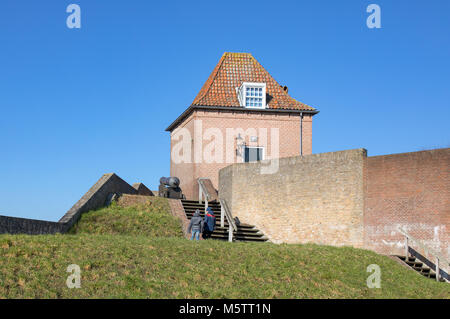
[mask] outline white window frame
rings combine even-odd
[[[241,86],[237,89],[238,93],[238,98],[241,106],[251,109],[265,109],[266,107],[266,83],[252,82],[243,82]],[[246,98],[245,93],[247,88],[262,88],[262,106],[246,106]]]
[[[265,147],[263,146],[254,146],[242,145],[241,148],[241,152],[242,156],[241,161],[244,163],[254,163],[259,161],[257,161],[245,162],[245,148],[257,148],[262,149],[262,157],[260,161],[266,160],[265,159]]]

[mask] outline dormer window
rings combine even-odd
[[[266,84],[264,83],[244,82],[238,90],[238,94],[240,105],[249,108],[266,108]]]

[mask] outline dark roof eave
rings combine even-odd
[[[195,109],[214,110],[240,111],[250,111],[265,112],[288,113],[309,114],[314,115],[320,112],[316,109],[312,110],[286,109],[251,109],[242,107],[216,106],[207,106],[191,105],[171,124],[167,127],[165,131],[171,131],[186,117]]]

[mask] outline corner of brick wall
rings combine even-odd
[[[350,245],[357,247],[363,247],[363,162],[368,153],[364,148],[344,151],[281,158],[267,162],[243,163],[233,164],[220,170],[219,175],[219,197],[226,200],[234,216],[239,217],[242,222],[253,224],[259,229],[274,243],[301,243],[314,242],[320,244],[341,246]],[[273,161],[278,161],[279,169],[270,174],[262,174],[262,166],[268,167],[270,163],[277,164]]]
[[[180,221],[184,236],[188,239],[190,237],[187,231],[189,225],[189,221],[187,217],[186,216],[181,200],[177,199],[167,199],[171,210],[171,214],[179,219]]]

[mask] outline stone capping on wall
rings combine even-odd
[[[108,174],[104,174],[91,188],[59,221],[60,223],[64,223],[67,231],[78,221],[82,213],[103,207],[109,194],[113,193],[124,194],[137,194],[137,190],[131,186],[114,173],[110,173]]]
[[[120,194],[130,194],[134,195],[139,192],[114,173],[109,173],[102,176],[89,190],[58,222],[54,222],[5,216],[0,216],[0,234],[5,233],[16,234],[20,233],[27,234],[50,234],[67,232],[78,220],[81,216],[85,212],[103,207],[109,195],[113,193]]]
[[[135,183],[131,186],[137,190],[137,194],[139,195],[150,196],[154,196],[154,193],[142,183]]]
[[[5,216],[0,216],[0,234],[4,233],[17,234],[21,234],[23,233],[32,235],[47,234],[52,234],[65,231],[64,224],[57,222],[39,220],[22,218]]]
[[[218,199],[218,193],[216,189],[214,187],[211,180],[208,178],[198,178],[197,181],[198,183],[202,183],[203,186],[208,194],[209,198],[207,199],[210,201],[217,201]]]

